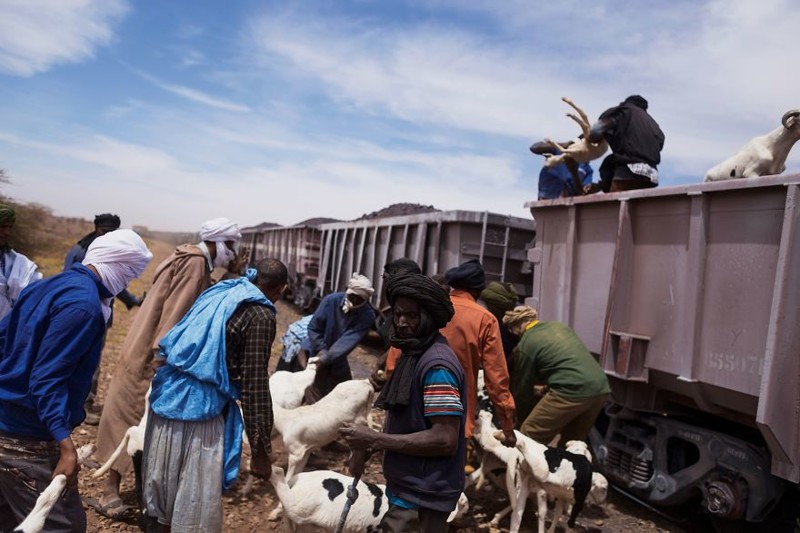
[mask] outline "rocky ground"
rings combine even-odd
[[[575,530],[579,532],[631,532],[644,533],[685,531],[684,529],[635,504],[612,491],[605,507],[589,507],[583,513]],[[279,521],[271,521],[267,518],[277,504],[275,494],[269,483],[257,481],[249,495],[243,496],[236,489],[223,496],[226,531],[235,532],[264,531],[279,531],[283,528]],[[507,498],[500,489],[486,486],[481,490],[469,488],[470,512],[451,529],[462,532],[485,531],[508,531],[508,518],[501,522],[501,528],[492,528],[487,524],[494,514],[507,505]],[[100,403],[104,399],[125,335],[137,310],[128,311],[118,302],[115,309],[114,324],[109,333],[101,364]],[[341,443],[316,452],[310,460],[306,469],[329,469],[346,472],[347,452]],[[88,532],[139,531],[132,514],[123,521],[111,521],[87,506]],[[356,350],[351,356],[355,377],[367,377],[380,351],[367,343]],[[172,250],[170,245],[156,241],[149,243],[156,257],[141,280],[132,285],[133,293],[140,294],[151,284],[154,267]],[[273,348],[272,367],[280,350],[280,338],[289,323],[300,317],[288,304],[278,302],[278,340]],[[84,468],[80,475],[80,491],[83,496],[99,498],[103,481],[91,479],[91,468]],[[84,425],[76,429],[74,435],[78,444],[94,442],[97,427]],[[383,482],[379,460],[376,455],[370,461],[365,477],[368,481]],[[123,499],[127,504],[135,505],[132,473],[123,481]],[[533,505],[529,505],[523,521],[523,532],[535,532],[536,522]],[[278,437],[274,441],[274,463],[286,467],[286,457]],[[250,461],[246,449],[243,460],[243,473]]]

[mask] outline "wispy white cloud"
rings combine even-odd
[[[142,78],[150,82],[163,90],[175,95],[191,101],[222,110],[242,113],[249,112],[250,108],[246,106],[209,95],[205,93],[189,87],[167,83],[152,75],[137,69],[131,69]]]
[[[696,174],[728,155],[751,136],[771,130],[785,110],[797,106],[798,73],[792,66],[800,54],[800,41],[792,37],[800,23],[800,6],[791,0],[768,0],[754,4],[745,0],[715,0],[706,3],[682,2],[649,6],[604,1],[587,8],[584,2],[564,2],[531,8],[529,1],[513,0],[507,2],[432,0],[417,3],[431,10],[467,16],[473,13],[496,20],[496,33],[472,32],[467,26],[428,21],[412,25],[386,25],[377,30],[372,20],[326,14],[324,18],[314,18],[314,13],[293,8],[256,19],[250,35],[264,65],[277,60],[287,62],[297,72],[319,82],[329,98],[360,111],[414,123],[492,135],[505,135],[529,139],[575,135],[574,124],[562,116],[567,109],[558,98],[571,95],[593,117],[631,93],[641,93],[650,100],[652,112],[668,136],[663,159],[682,162],[682,168]]]
[[[203,64],[206,58],[204,54],[196,50],[192,49],[183,49],[179,51],[180,61],[180,66],[183,68],[191,67]]]
[[[58,64],[73,63],[92,58],[97,48],[111,43],[114,37],[114,27],[130,9],[126,0],[3,0],[0,4],[0,72],[20,76],[30,76],[47,70]]]

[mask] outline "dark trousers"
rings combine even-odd
[[[335,386],[342,382],[347,381],[352,379],[352,373],[348,362],[345,355],[327,365],[322,365],[318,367],[313,384],[306,389],[303,404],[308,405],[314,404],[327,394],[332,391]]]
[[[51,481],[53,471],[60,457],[57,443],[50,441],[28,441],[0,435],[0,531],[12,531],[28,514],[34,507],[38,497]],[[43,531],[50,533],[60,532],[67,533],[82,533],[86,531],[86,517],[77,487],[68,485],[47,517]]]
[[[430,533],[444,533],[448,531],[449,527],[447,520],[450,513],[422,508],[414,509],[405,509],[391,504],[389,509],[383,517],[380,523],[380,528],[383,533],[407,533],[411,532]]]

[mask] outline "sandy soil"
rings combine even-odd
[[[676,532],[685,530],[612,492],[605,507],[589,507],[582,513],[575,531],[650,533],[655,532]],[[282,527],[279,521],[270,522],[267,517],[277,504],[274,492],[269,483],[257,481],[252,491],[244,498],[235,489],[223,496],[226,531],[235,532],[264,531],[281,531]],[[502,490],[487,486],[480,491],[470,488],[467,492],[470,502],[470,511],[452,530],[461,532],[484,531],[507,531],[508,518],[501,522],[501,529],[491,529],[488,524],[494,514],[506,506],[508,501]],[[99,400],[103,401],[126,333],[137,310],[128,311],[117,302],[113,327],[109,332],[102,360]],[[344,445],[327,447],[311,456],[307,469],[330,469],[345,473],[347,454]],[[131,515],[123,521],[111,521],[87,507],[88,532],[139,531],[134,519]],[[380,351],[368,344],[358,348],[350,357],[356,378],[367,377]],[[141,280],[137,280],[131,287],[134,293],[140,294],[150,286],[155,265],[171,252],[172,246],[156,241],[149,243],[156,257]],[[273,347],[271,367],[275,364],[280,348],[279,340],[288,325],[299,317],[296,311],[286,303],[278,302],[278,339]],[[90,467],[80,473],[80,490],[82,495],[99,498],[103,480],[92,480]],[[78,444],[94,442],[97,427],[84,425],[75,430],[74,436]],[[383,482],[379,460],[376,455],[370,460],[365,477],[368,481]],[[123,499],[127,504],[134,505],[133,478],[132,473],[123,480],[122,493]],[[530,503],[523,522],[523,532],[535,531],[537,521]],[[286,458],[279,437],[274,440],[274,462],[285,468]],[[245,449],[242,470],[246,471],[250,459]]]

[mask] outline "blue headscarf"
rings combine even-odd
[[[163,418],[186,421],[200,421],[209,420],[225,412],[224,465],[223,490],[227,489],[235,483],[238,474],[242,443],[243,420],[236,401],[239,397],[239,390],[229,379],[226,360],[226,323],[241,304],[249,302],[261,304],[276,312],[274,305],[251,283],[257,272],[253,269],[248,269],[246,277],[219,282],[202,293],[181,321],[172,328],[159,344],[160,355],[166,359],[166,364],[158,370],[153,380],[150,401],[152,410]]]

